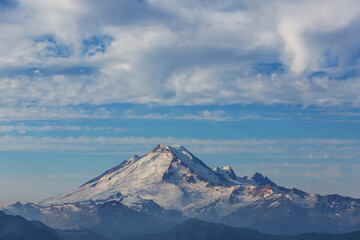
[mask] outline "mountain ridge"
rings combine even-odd
[[[343,234],[337,234],[335,235],[331,234],[307,233],[293,236],[281,235],[274,235],[264,234],[255,230],[246,228],[236,228],[217,223],[214,223],[203,221],[196,219],[190,219],[185,222],[166,232],[150,234],[145,236],[133,237],[129,237],[124,240],[196,240],[247,240],[351,240],[360,239],[360,231]]]
[[[196,157],[184,147],[179,145],[169,146],[160,144],[147,154],[141,157],[135,156],[95,178],[76,189],[52,198],[46,199],[37,204],[10,206],[5,209],[9,213],[22,215],[37,220],[39,219],[52,226],[56,219],[62,219],[58,211],[65,213],[74,218],[80,214],[91,214],[92,209],[112,201],[119,202],[135,212],[142,212],[173,223],[179,223],[186,218],[197,218],[202,220],[226,223],[236,227],[250,227],[268,233],[296,234],[304,232],[314,231],[339,233],[360,229],[360,199],[330,195],[326,196],[305,192],[294,188],[288,189],[277,185],[268,178],[257,172],[252,178],[244,177],[238,177],[229,166],[211,169],[206,164]],[[296,227],[299,219],[304,223],[302,228]]]
[[[0,239],[3,240],[62,240],[56,231],[46,227],[45,225],[40,224],[31,222],[20,216],[11,216],[4,213],[0,210]]]

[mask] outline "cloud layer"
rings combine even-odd
[[[246,139],[229,140],[217,139],[179,138],[169,137],[90,137],[86,136],[72,137],[42,137],[22,136],[4,135],[0,137],[0,151],[56,151],[92,154],[114,154],[125,155],[137,152],[141,155],[147,153],[159,143],[172,144],[180,144],[185,146],[189,146],[190,150],[197,153],[210,154],[242,154],[244,159],[265,159],[274,160],[278,159],[317,160],[333,160],[352,161],[360,157],[360,140],[350,139]],[[33,129],[33,131],[41,131],[44,129]],[[69,130],[74,131],[73,127]]]
[[[265,104],[338,105],[347,104],[358,106],[360,102],[359,58],[360,54],[360,5],[358,1],[275,1],[186,1],[162,0],[132,1],[128,0],[114,1],[110,0],[102,1],[67,0],[59,2],[53,1],[27,0],[9,1],[0,6],[0,104],[13,108],[65,107],[84,104],[98,105],[112,103],[155,103],[166,105],[246,104],[255,103]]]

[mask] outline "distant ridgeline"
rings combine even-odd
[[[0,240],[106,240],[106,238],[99,235],[89,230],[85,231],[70,230],[70,231],[53,230],[42,223],[37,221],[28,221],[22,217],[18,216],[13,216],[7,215],[0,211]]]
[[[42,201],[36,204],[32,203],[25,204],[17,203],[2,209],[6,214],[19,215],[29,220],[37,220],[55,229],[61,229],[60,237],[79,236],[77,232],[69,231],[89,229],[94,232],[110,239],[123,239],[130,236],[164,232],[138,239],[164,239],[182,236],[182,239],[192,239],[182,234],[182,229],[190,232],[195,230],[191,225],[198,226],[199,239],[243,239],[259,239],[260,233],[247,229],[239,229],[238,227],[254,229],[267,234],[300,234],[308,232],[318,232],[338,234],[360,230],[360,200],[336,195],[323,196],[316,194],[310,194],[297,189],[289,189],[278,186],[268,178],[258,173],[251,177],[238,177],[229,166],[210,168],[182,146],[158,145],[154,150],[141,157],[136,155],[72,191]],[[338,236],[311,234],[306,239],[339,239]],[[212,238],[217,234],[206,235],[213,231],[223,234],[222,238]],[[298,236],[291,238],[284,236],[275,239],[305,239]],[[203,221],[223,223],[231,226],[209,223]],[[224,238],[225,230],[229,232],[229,238]],[[359,233],[353,233],[342,237],[354,236]],[[185,220],[193,217],[197,219]],[[267,239],[274,239],[267,235]],[[326,236],[330,238],[320,238]]]
[[[246,228],[238,228],[227,226],[222,224],[206,222],[195,219],[190,219],[168,231],[150,234],[142,236],[118,237],[112,239],[139,240],[213,240],[299,240],[355,240],[360,239],[360,232],[354,232],[346,234],[330,234],[310,233],[293,236],[275,235],[264,234],[254,230]],[[5,214],[0,211],[0,240],[111,240],[88,230],[54,230],[37,221],[28,221],[19,216],[10,216]]]

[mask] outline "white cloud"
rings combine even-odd
[[[19,106],[9,105],[4,107],[0,107],[0,121],[9,122],[20,119],[23,120],[28,120],[51,119],[65,119],[88,118],[100,118],[111,117],[109,111],[102,107],[90,110],[82,109],[84,108],[64,106],[66,107],[37,106],[39,105],[31,106]]]
[[[36,126],[30,125],[20,124],[16,125],[12,125],[6,124],[8,125],[0,125],[0,133],[4,133],[17,132],[21,134],[24,134],[28,132],[37,132],[58,131],[84,131],[82,130],[89,131],[109,131],[120,132],[125,131],[125,130],[121,128],[105,127],[100,127],[78,126],[72,126],[50,125],[40,125]]]
[[[247,158],[252,159],[254,156],[259,158],[298,159],[304,159],[313,160],[320,159],[327,160],[338,159],[346,161],[360,158],[360,140],[332,139],[239,139],[235,140],[213,139],[180,138],[168,137],[154,137],[150,138],[144,137],[86,137],[88,136],[59,138],[55,137],[41,137],[4,135],[0,137],[0,151],[61,151],[90,153],[101,151],[106,151],[105,154],[112,153],[117,153],[133,151],[139,153],[146,153],[160,143],[172,145],[179,144],[189,147],[189,150],[195,153],[212,154],[233,154],[238,153]]]
[[[124,115],[122,115],[122,118],[137,119],[168,119],[189,120],[200,120],[221,121],[231,121],[235,119],[231,118],[233,117],[227,116],[225,112],[221,110],[213,111],[204,110],[196,113],[197,114],[185,114],[181,115],[167,114],[152,114],[154,113],[144,115],[140,115],[136,113],[135,114],[133,110],[128,110],[124,112]],[[246,118],[248,117],[250,116],[246,116]]]
[[[0,103],[9,107],[22,106],[58,107],[83,104],[130,103],[157,103],[167,105],[182,105],[250,103],[272,104],[333,105],[346,104],[359,105],[360,78],[358,73],[346,78],[346,73],[357,68],[359,58],[354,50],[358,48],[360,37],[358,33],[360,5],[357,1],[304,1],[300,2],[266,1],[232,1],[216,2],[164,1],[156,0],[140,2],[126,1],[107,1],[103,3],[81,0],[56,2],[20,0],[18,8],[5,11],[1,16],[0,63]],[[112,38],[108,46],[92,46],[91,49],[107,49],[83,55],[84,41],[94,36],[108,36]],[[279,64],[283,70],[277,70],[268,65],[270,74],[259,70],[259,64]],[[71,54],[65,57],[56,57],[59,46],[66,46]],[[53,36],[52,41],[34,41],[43,36]],[[324,76],[310,77],[311,72],[324,71]],[[85,68],[74,71],[74,65]]]
[[[8,133],[13,131],[17,131],[18,133],[35,132],[55,131],[78,131],[82,129],[80,126],[52,126],[48,125],[44,126],[36,126],[16,125],[0,125],[0,133]]]
[[[279,21],[278,26],[279,32],[285,43],[285,49],[284,56],[288,55],[287,60],[291,70],[295,72],[301,72],[307,69],[318,70],[321,66],[321,59],[325,51],[331,51],[331,48],[323,49],[324,42],[316,42],[312,41],[316,35],[320,35],[336,31],[345,27],[357,20],[360,9],[360,4],[356,1],[340,1],[333,0],[329,1],[304,1],[300,3],[296,2],[281,2]]]

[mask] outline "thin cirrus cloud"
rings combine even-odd
[[[34,126],[21,124],[19,125],[0,125],[0,133],[7,133],[16,132],[20,134],[24,134],[30,132],[38,132],[59,131],[65,131],[63,132],[70,131],[107,131],[120,132],[125,131],[125,130],[121,128],[107,127],[100,127],[78,126],[66,126],[44,125]]]
[[[39,106],[34,104],[31,106],[13,106],[9,105],[9,106],[0,107],[0,121],[5,122],[13,121],[18,120],[30,120],[28,121],[43,119],[69,119],[90,118],[94,119],[101,118],[106,118],[111,116],[110,112],[103,107],[92,108],[90,109],[85,109],[81,107],[75,107],[67,106],[63,107],[51,106]]]
[[[167,120],[202,120],[223,122],[230,121],[240,121],[253,120],[276,121],[280,121],[289,119],[289,117],[284,114],[280,114],[272,113],[272,115],[264,113],[261,114],[257,113],[249,113],[235,114],[221,110],[217,110],[213,111],[205,110],[192,113],[173,114],[167,113],[159,113],[139,114],[131,109],[129,110],[125,110],[121,117],[125,119],[141,119],[160,120],[158,119]]]
[[[126,110],[122,116],[122,118],[133,119],[149,119],[153,120],[160,119],[166,119],[187,120],[200,120],[221,121],[230,121],[234,120],[232,116],[227,115],[224,111],[221,110],[213,111],[204,110],[196,113],[190,114],[176,115],[172,114],[150,113],[145,115],[141,115],[137,113],[132,110]]]
[[[352,50],[360,48],[359,20],[360,5],[358,1],[287,1],[238,1],[206,2],[149,0],[145,1],[108,1],[103,2],[78,0],[57,2],[20,0],[15,4],[8,0],[0,7],[1,14],[0,65],[0,103],[14,108],[20,105],[24,107],[43,106],[60,107],[87,104],[98,105],[112,103],[154,103],[166,105],[253,104],[291,104],[328,106],[347,104],[358,106],[360,102],[359,52]]]
[[[352,160],[357,159],[360,155],[359,149],[360,145],[360,141],[355,139],[250,139],[241,139],[235,140],[183,138],[165,137],[90,137],[85,136],[60,138],[58,137],[42,137],[22,136],[4,135],[0,137],[0,151],[43,151],[47,152],[52,151],[83,152],[87,154],[99,153],[95,151],[106,151],[106,154],[113,152],[124,155],[123,151],[127,153],[130,151],[145,153],[159,143],[174,144],[181,144],[185,146],[190,146],[190,150],[197,153],[216,154],[234,154],[238,153],[247,155],[247,158],[252,159],[256,157],[264,159],[268,157],[280,159],[284,158],[288,159],[331,160],[335,159],[348,160]]]

